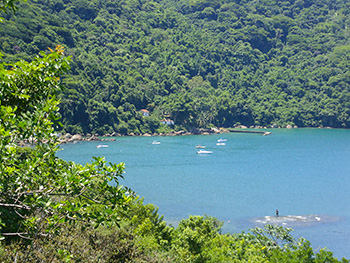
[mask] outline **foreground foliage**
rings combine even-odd
[[[127,189],[118,186],[118,181],[122,174],[124,168],[123,164],[111,164],[107,165],[103,158],[96,158],[92,163],[85,166],[60,160],[55,155],[58,149],[57,144],[57,138],[54,134],[54,126],[59,118],[56,95],[59,88],[59,76],[68,69],[68,60],[63,54],[62,46],[58,46],[48,54],[43,53],[30,63],[21,61],[13,65],[1,64],[0,69],[0,190],[0,237],[19,237],[29,239],[34,239],[39,236],[44,236],[56,231],[64,223],[78,221],[97,226],[101,223],[117,223],[118,217],[117,208],[121,209],[129,198],[126,194]],[[28,146],[23,148],[19,143]],[[111,182],[117,185],[112,187]]]
[[[221,234],[222,223],[212,217],[204,216],[191,216],[187,219],[183,219],[177,227],[167,226],[158,214],[155,206],[150,204],[143,204],[142,199],[136,199],[130,203],[131,209],[123,218],[120,228],[114,228],[100,227],[94,230],[89,228],[83,231],[75,227],[67,226],[61,230],[60,234],[47,238],[38,238],[31,247],[26,247],[21,242],[5,246],[0,251],[0,258],[5,262],[12,262],[16,258],[20,262],[70,262],[210,262],[214,263],[241,262],[282,262],[299,263],[350,262],[345,259],[337,260],[330,251],[324,249],[314,252],[309,242],[303,239],[295,240],[291,235],[291,229],[271,225],[267,225],[263,228],[252,229],[249,233],[231,234]]]

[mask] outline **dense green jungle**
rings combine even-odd
[[[161,118],[174,118],[176,128],[190,129],[194,127],[229,126],[239,123],[258,125],[277,125],[292,124],[310,126],[329,125],[335,127],[348,127],[347,58],[350,48],[347,44],[347,3],[329,2],[240,2],[199,0],[185,1],[81,1],[58,0],[34,1],[0,0],[0,59],[0,262],[7,262],[205,262],[284,262],[297,263],[350,262],[344,258],[338,261],[328,249],[314,249],[308,240],[292,238],[292,229],[272,225],[251,229],[247,232],[228,234],[221,233],[223,223],[211,216],[194,216],[181,220],[176,227],[167,224],[154,205],[147,204],[130,189],[120,184],[124,171],[124,163],[117,164],[107,163],[103,157],[94,157],[92,162],[84,165],[65,161],[56,157],[59,141],[53,134],[62,120],[65,130],[76,132],[145,132],[166,129],[159,124]],[[141,116],[140,109],[147,109],[152,113],[148,118]]]
[[[73,133],[96,133],[103,134],[117,132],[122,134],[156,132],[167,128],[159,122],[166,117],[175,121],[175,130],[208,127],[233,127],[239,124],[250,126],[278,126],[295,125],[299,127],[325,127],[350,128],[350,120],[349,60],[350,52],[349,32],[350,20],[350,0],[254,0],[118,0],[30,0],[20,4],[15,14],[9,12],[3,15],[6,22],[1,27],[0,36],[1,50],[4,62],[13,62],[21,59],[28,60],[40,51],[61,44],[65,47],[66,54],[72,56],[71,70],[61,79],[65,88],[60,95],[60,110],[65,131]],[[151,115],[146,118],[142,117],[141,109],[147,109]]]

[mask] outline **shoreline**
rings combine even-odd
[[[284,128],[280,127],[270,127],[270,128],[259,126],[251,126],[249,127],[242,125],[236,127],[230,128],[209,128],[205,129],[201,128],[195,129],[191,132],[185,131],[184,130],[178,131],[172,131],[168,133],[157,133],[149,134],[151,133],[139,134],[132,133],[128,134],[122,134],[114,132],[115,133],[102,135],[96,134],[73,134],[67,133],[60,136],[58,140],[60,144],[69,143],[73,143],[79,141],[115,141],[117,137],[144,137],[167,136],[176,136],[199,135],[210,135],[214,134],[237,133],[241,133],[260,134],[263,136],[270,135],[273,133],[267,130],[282,129],[347,129],[345,128],[321,127],[301,127],[288,125]]]
[[[90,134],[84,135],[78,134],[72,135],[67,133],[59,138],[59,143],[68,143],[78,141],[116,141],[115,137],[144,137],[167,136],[175,136],[198,135],[205,135],[218,134],[229,133],[230,131],[226,129],[222,128],[219,129],[215,128],[209,129],[196,129],[192,132],[188,132],[183,130],[175,132],[176,131],[172,131],[168,133],[157,133],[149,134],[151,133],[139,134],[131,133],[126,135],[118,133],[107,134],[103,135],[95,134]]]

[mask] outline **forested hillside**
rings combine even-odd
[[[336,106],[344,109],[339,113],[334,111],[334,123],[343,124],[339,119],[347,117],[345,104],[347,95],[345,85],[347,47],[335,45],[341,38],[334,35],[334,45],[309,56],[320,64],[320,68],[306,62],[308,51],[293,60],[293,56],[281,55],[287,47],[281,31],[276,44],[266,35],[266,44],[258,46],[264,51],[250,47],[256,42],[249,38],[237,41],[235,34],[246,27],[242,24],[235,29],[224,28],[227,18],[238,23],[238,14],[243,15],[242,21],[250,17],[233,4],[227,4],[227,17],[218,18],[224,4],[219,2],[193,2],[187,6],[179,2],[143,3],[116,1],[77,1],[73,4],[68,1],[50,0],[23,3],[16,0],[0,0],[0,13],[8,20],[0,26],[0,46],[5,55],[0,54],[0,98],[0,262],[12,262],[226,262],[350,263],[348,259],[337,260],[328,249],[313,249],[310,242],[303,238],[295,239],[291,234],[292,229],[270,225],[235,234],[221,234],[223,223],[210,216],[191,216],[187,219],[182,219],[176,228],[167,224],[154,205],[145,203],[130,189],[120,184],[124,171],[124,163],[117,164],[107,163],[103,157],[94,157],[92,162],[85,165],[65,161],[56,157],[58,138],[52,135],[59,119],[57,94],[60,90],[60,80],[67,88],[61,93],[63,121],[69,124],[69,130],[86,132],[131,131],[151,131],[159,128],[159,118],[169,116],[175,119],[178,127],[195,127],[213,124],[228,125],[238,121],[263,123],[265,117],[258,119],[255,109],[269,107],[270,100],[277,104],[270,106],[284,114],[288,108],[282,98],[305,104],[312,88],[300,88],[300,96],[288,97],[288,85],[283,87],[278,84],[280,80],[272,74],[279,72],[296,79],[290,68],[300,66],[300,84],[308,67],[314,74],[321,68],[332,73],[320,82],[309,73],[308,77],[314,80],[315,99],[308,99],[315,111],[320,110],[325,96]],[[64,43],[67,49],[59,44],[32,60],[31,55],[56,43]],[[152,117],[142,117],[139,108],[149,108]],[[324,89],[333,77],[341,79],[328,90]],[[199,23],[209,18],[211,30]],[[330,111],[327,116],[314,122],[332,120]],[[300,114],[299,121],[314,120],[312,116],[305,118]],[[280,53],[274,50],[273,45],[280,45]],[[73,66],[69,74],[63,75],[69,70],[72,59]],[[222,33],[233,30],[230,37]],[[17,8],[16,16],[9,14]],[[280,90],[271,94],[270,89]],[[236,11],[237,16],[229,18]],[[71,53],[71,59],[64,53]]]
[[[0,42],[4,61],[11,62],[21,59],[27,60],[40,51],[59,44],[65,46],[66,54],[72,56],[71,71],[61,79],[65,89],[60,95],[62,120],[66,131],[76,133],[80,132],[109,133],[115,131],[123,134],[153,132],[162,129],[160,119],[173,118],[177,129],[187,129],[212,126],[231,127],[236,124],[269,126],[273,124],[284,126],[288,124],[304,127],[332,126],[350,128],[350,31],[350,0],[253,0],[63,0],[29,0],[20,4],[16,13],[1,14],[7,22],[0,25]],[[142,117],[141,109],[150,110],[150,117]]]

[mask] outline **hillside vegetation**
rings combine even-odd
[[[196,127],[232,127],[236,124],[267,126],[274,124],[281,126],[289,124],[301,127],[350,127],[350,58],[349,28],[350,24],[350,1],[346,0],[254,0],[117,0],[30,0],[20,4],[15,16],[11,12],[2,16],[8,21],[1,25],[0,36],[1,50],[4,54],[4,61],[10,62],[22,59],[27,60],[39,51],[60,44],[64,45],[67,54],[72,56],[71,71],[63,77],[63,83],[66,88],[60,96],[62,120],[66,131],[79,133],[137,133],[154,132],[163,128],[159,121],[164,118],[173,118],[177,129],[190,129]],[[140,109],[148,109],[152,116],[143,118]]]
[[[14,64],[0,63],[0,229],[0,262],[166,262],[226,262],[287,262],[293,263],[350,262],[345,258],[340,261],[334,257],[332,252],[325,249],[314,251],[310,243],[304,239],[295,240],[290,233],[291,229],[270,225],[253,229],[249,233],[221,234],[223,223],[212,217],[194,216],[181,220],[176,228],[166,224],[153,204],[144,204],[131,189],[120,185],[124,170],[124,164],[107,164],[103,157],[94,157],[92,163],[84,165],[64,161],[56,156],[58,141],[57,136],[52,136],[59,117],[57,96],[60,76],[69,68],[70,59],[65,57],[62,46],[58,46],[47,54],[41,52],[37,58],[30,62],[21,61]]]
[[[235,234],[221,234],[223,223],[210,216],[191,216],[180,221],[177,227],[166,224],[154,205],[145,203],[130,189],[119,184],[124,172],[124,164],[109,164],[101,157],[94,157],[92,162],[84,165],[64,161],[56,156],[58,149],[58,138],[52,134],[59,123],[58,94],[62,77],[70,68],[71,61],[60,44],[31,59],[30,54],[51,43],[49,36],[54,36],[54,40],[66,41],[72,54],[79,50],[76,45],[78,30],[73,34],[60,25],[64,22],[49,14],[52,10],[73,11],[66,17],[73,17],[75,11],[82,20],[96,19],[96,8],[89,8],[84,1],[76,6],[57,1],[51,6],[42,6],[42,11],[35,5],[20,5],[16,18],[3,25],[7,34],[2,34],[2,48],[6,51],[5,61],[24,59],[15,63],[0,62],[0,252],[0,262],[168,262],[267,262],[313,263],[336,262],[349,263],[347,259],[337,260],[327,248],[314,250],[309,242],[302,238],[295,240],[290,233],[291,229],[270,225]],[[94,82],[91,78],[68,74],[63,78],[68,88],[61,96],[64,103],[82,103],[68,109],[77,110],[85,105],[88,93],[74,92],[74,86],[87,88],[80,91],[89,92],[86,85]],[[223,92],[219,87],[215,88],[199,74],[187,81],[188,97],[199,104],[200,92]],[[16,9],[17,0],[0,0],[0,12],[10,12]],[[101,84],[95,92],[95,98],[87,100],[109,106],[112,110],[114,106],[106,100],[99,101],[96,94],[103,94],[101,87],[107,88]],[[137,123],[139,116],[130,117],[136,126],[132,129],[150,129],[150,121]],[[71,124],[70,129],[98,129],[81,119],[79,124]],[[119,115],[131,114],[137,110],[135,105],[125,101],[123,105],[129,105],[130,111],[124,111]],[[154,113],[164,102],[159,94],[154,103]],[[79,63],[74,62],[71,74],[79,73]],[[182,6],[184,15],[198,4],[194,1],[190,9]],[[108,67],[101,66],[101,74],[107,74]],[[162,91],[170,97],[174,96],[165,87]],[[92,61],[81,58],[76,60],[86,64]],[[131,94],[120,93],[121,101]],[[119,126],[121,121],[118,114],[115,120]],[[114,124],[101,127],[111,130]],[[100,65],[97,54],[92,57]],[[94,108],[97,116],[103,111]],[[209,102],[216,97],[206,96]],[[46,14],[47,23],[43,19],[42,14]],[[130,129],[129,121],[124,128]],[[208,83],[204,87],[197,83]],[[106,121],[96,117],[96,121]],[[85,110],[86,115],[93,113]],[[125,71],[132,68],[132,63]],[[41,34],[47,32],[47,37]]]

